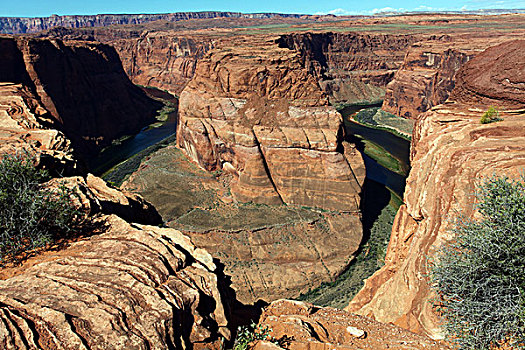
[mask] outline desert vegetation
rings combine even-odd
[[[493,106],[492,106],[488,108],[488,109],[482,116],[480,120],[481,125],[482,124],[487,124],[503,120],[503,119],[499,117],[499,113],[498,109]]]
[[[483,217],[479,220],[473,220],[461,216],[456,220],[453,230],[455,237],[454,241],[443,245],[431,262],[431,281],[438,296],[436,304],[444,319],[444,328],[450,340],[458,344],[460,349],[488,349],[504,342],[516,348],[525,348],[525,258],[523,254],[525,246],[525,174],[518,180],[510,180],[506,177],[493,177],[485,181],[479,186],[477,194],[479,212]]]
[[[47,171],[35,169],[31,157],[23,155],[6,155],[0,162],[0,263],[4,263],[16,257],[26,251],[44,246],[64,236],[78,224],[79,213],[70,202],[71,191],[64,187],[60,187],[52,190],[45,187],[43,183],[49,179]]]

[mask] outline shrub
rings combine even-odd
[[[257,340],[270,340],[270,334],[271,330],[268,326],[256,325],[253,321],[250,326],[239,327],[236,339],[234,345],[233,350],[244,350],[249,349],[249,344]]]
[[[44,246],[68,232],[72,228],[79,213],[70,203],[70,191],[63,187],[52,191],[44,189],[42,185],[49,177],[46,171],[36,169],[29,158],[18,155],[6,155],[0,162],[0,263],[4,263],[24,251]]]
[[[482,219],[477,221],[461,217],[455,222],[453,230],[456,240],[441,247],[430,266],[432,286],[438,294],[437,305],[444,319],[444,328],[450,340],[455,342],[463,349],[488,349],[496,344],[504,342],[510,343],[517,348],[522,348],[525,340],[525,177],[523,174],[520,179],[512,181],[505,177],[500,178],[492,177],[480,185],[477,192],[478,206]]]
[[[503,120],[504,119],[499,118],[499,111],[494,107],[492,106],[488,108],[488,109],[482,116],[480,120],[481,124],[486,124],[494,122]]]

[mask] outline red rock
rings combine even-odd
[[[270,349],[324,350],[363,349],[390,349],[394,348],[411,349],[449,349],[445,344],[434,341],[429,338],[412,333],[391,324],[383,324],[368,318],[328,307],[324,308],[301,302],[286,300],[278,300],[269,305],[264,311],[259,321],[259,326],[271,328],[270,337],[275,341],[263,341],[256,343],[253,349],[257,350]],[[359,336],[354,336],[348,329],[358,332]]]
[[[110,144],[113,139],[139,131],[148,121],[152,121],[156,110],[162,107],[160,103],[147,97],[143,91],[131,83],[124,73],[118,55],[112,47],[98,43],[76,42],[63,42],[58,40],[18,38],[0,38],[0,45],[4,48],[1,59],[0,82],[21,83],[40,101],[41,105],[48,113],[48,121],[53,121],[53,127],[61,130],[70,139],[75,150],[83,154],[91,154]]]
[[[428,272],[426,258],[432,254],[440,244],[453,239],[450,219],[458,213],[471,217],[475,216],[474,195],[476,182],[495,174],[516,177],[525,165],[525,137],[523,133],[525,122],[523,90],[514,88],[525,83],[524,76],[518,72],[523,66],[523,58],[525,51],[525,41],[513,41],[486,50],[465,64],[458,72],[456,86],[447,102],[419,116],[414,131],[411,161],[412,167],[407,183],[404,199],[406,206],[402,206],[396,217],[385,261],[385,266],[367,280],[364,287],[349,305],[348,310],[372,317],[383,322],[393,322],[414,331],[440,337],[441,333],[439,319],[432,308],[431,300],[432,296],[426,276]],[[489,105],[483,103],[496,103],[502,112],[500,116],[505,120],[489,124],[480,124],[480,118]]]
[[[276,204],[281,202],[348,211],[358,211],[360,186],[350,167],[363,168],[363,159],[351,158],[356,163],[350,165],[341,152],[342,118],[332,107],[327,106],[327,96],[319,87],[314,76],[305,67],[300,53],[284,48],[279,48],[274,39],[239,39],[213,51],[198,63],[196,75],[181,94],[180,103],[180,120],[177,137],[179,146],[194,160],[207,170],[219,169],[225,161],[236,169],[237,175],[231,190],[237,200],[261,203]]]
[[[221,336],[229,338],[228,323],[221,294],[221,284],[216,273],[216,267],[207,251],[194,247],[189,239],[176,230],[152,226],[132,225],[115,216],[106,216],[98,220],[106,226],[101,233],[72,244],[69,248],[46,256],[43,260],[26,269],[22,273],[0,281],[0,342],[4,349],[26,349],[43,348],[64,349],[77,348],[81,349],[178,348],[218,348]]]

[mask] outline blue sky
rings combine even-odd
[[[27,17],[48,16],[52,14],[64,15],[69,14],[127,13],[161,13],[185,11],[203,11],[207,10],[247,12],[268,12],[322,14],[330,13],[337,14],[370,14],[386,10],[458,10],[462,9],[471,10],[490,8],[525,8],[525,0],[445,0],[435,1],[395,0],[334,0],[330,1],[314,0],[245,0],[241,1],[199,0],[180,1],[170,0],[86,0],[82,1],[68,0],[0,0],[0,16],[22,16]]]

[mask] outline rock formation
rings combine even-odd
[[[51,126],[62,131],[71,141],[76,151],[83,154],[91,154],[110,144],[113,139],[139,131],[148,121],[152,121],[155,111],[160,108],[161,104],[147,97],[143,91],[131,83],[124,73],[119,58],[114,49],[106,45],[94,43],[40,39],[21,38],[0,38],[1,54],[0,82],[18,83],[24,86],[47,112],[48,122],[52,120]]]
[[[213,47],[214,40],[208,36],[200,35],[185,35],[180,33],[160,32],[150,32],[144,31],[138,38],[124,39],[104,38],[97,35],[97,40],[102,40],[115,47],[121,57],[123,66],[130,79],[136,84],[156,87],[178,95],[194,74],[197,60]]]
[[[387,86],[382,109],[402,117],[416,119],[418,115],[446,101],[455,86],[457,72],[470,59],[487,48],[500,43],[506,40],[504,36],[487,37],[484,35],[461,37],[450,35],[443,35],[413,44],[408,50],[402,66],[396,73],[394,78]]]
[[[444,350],[449,349],[446,345],[432,340],[426,337],[415,334],[391,324],[382,324],[369,318],[349,313],[341,310],[330,308],[322,308],[306,303],[288,300],[278,300],[269,305],[264,311],[258,325],[271,328],[270,336],[277,344],[265,340],[255,343],[254,350],[286,349],[331,349],[335,350],[354,349],[372,349],[376,350],[385,349],[421,349]]]
[[[428,272],[426,259],[440,244],[454,238],[450,234],[451,220],[458,212],[471,216],[475,214],[473,193],[477,181],[493,175],[516,176],[525,166],[525,138],[523,132],[525,125],[525,102],[523,87],[525,83],[524,66],[525,41],[519,40],[495,46],[477,55],[462,67],[456,74],[456,86],[446,102],[419,116],[414,130],[411,160],[412,169],[408,178],[403,205],[396,217],[385,261],[385,266],[367,280],[365,286],[349,305],[348,310],[372,317],[383,322],[391,322],[409,329],[439,337],[440,333],[439,322],[429,301],[432,296],[425,276]],[[480,124],[480,117],[491,103],[498,107],[504,120],[489,124]]]
[[[292,18],[298,18],[302,15],[293,14],[258,13],[248,14],[233,12],[201,11],[203,12],[184,12],[161,14],[118,14],[80,15],[69,15],[63,16],[53,15],[49,17],[23,18],[25,17],[0,17],[0,33],[9,34],[14,34],[33,33],[59,26],[76,28],[85,27],[100,27],[121,24],[140,24],[149,22],[162,20],[171,22],[192,19],[215,18],[226,18],[230,17],[241,18],[269,18],[273,17]]]
[[[104,180],[89,173],[85,178],[79,176],[53,179],[44,185],[51,189],[62,187],[68,188],[72,191],[71,200],[75,207],[89,217],[100,213],[117,215],[126,221],[154,225],[158,225],[162,224],[162,219],[153,206],[138,195],[127,191],[122,191],[108,186]]]
[[[220,335],[229,339],[228,323],[221,294],[221,285],[216,273],[217,268],[208,252],[194,246],[189,239],[176,230],[128,223],[116,216],[99,217],[102,232],[91,237],[71,244],[69,248],[56,252],[52,252],[17,275],[0,281],[0,343],[4,349],[28,349],[43,348],[66,349],[76,348],[81,349],[180,348],[209,349],[218,348]]]
[[[280,46],[300,51],[307,69],[317,75],[321,86],[329,94],[331,104],[346,104],[382,100],[384,93],[383,89],[391,80],[403,61],[405,50],[418,39],[411,35],[402,35],[382,34],[378,35],[347,33],[334,33],[328,32],[316,34],[312,33],[282,35],[278,40]]]
[[[261,299],[269,301],[284,297],[296,297],[323,282],[331,281],[347,268],[352,260],[362,240],[361,222],[359,213],[344,213],[324,212],[290,206],[274,206],[233,203],[227,181],[231,177],[225,169],[219,177],[201,169],[187,159],[173,144],[150,155],[122,186],[140,194],[157,208],[167,226],[175,228],[188,235],[196,245],[205,249],[224,264],[224,273],[231,277],[232,287],[236,292],[237,299],[244,303],[253,303]]]
[[[320,88],[315,78],[304,65],[304,61],[298,52],[277,46],[272,38],[240,38],[211,52],[198,63],[195,75],[181,94],[179,107],[180,117],[177,135],[178,145],[205,170],[213,170],[225,167],[232,169],[236,177],[232,186],[232,193],[238,201],[272,204],[287,203],[347,211],[357,211],[359,204],[359,194],[364,174],[363,162],[357,150],[349,151],[346,158],[342,143],[342,119],[333,107],[329,107],[327,96]]]
[[[42,121],[51,116],[29,90],[21,84],[7,83],[0,83],[0,154],[28,154],[34,157],[35,165],[64,175],[74,174],[82,172],[73,153],[70,140],[65,137],[60,131],[43,127]]]

